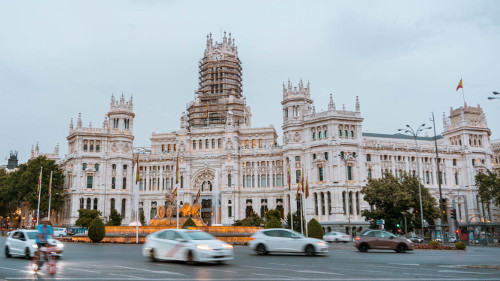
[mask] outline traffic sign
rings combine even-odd
[[[376,223],[377,225],[381,225],[385,224],[385,221],[383,220],[377,220]]]
[[[33,218],[32,221],[33,224],[36,224],[37,223],[37,219],[35,218]]]

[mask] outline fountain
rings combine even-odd
[[[167,191],[165,198],[166,205],[157,207],[156,217],[150,220],[149,226],[176,226],[177,222],[176,217],[172,216],[176,213],[179,217],[179,228],[185,223],[188,218],[191,218],[195,222],[197,226],[204,226],[206,225],[203,221],[200,216],[201,205],[198,201],[192,205],[186,202],[180,207],[177,213],[177,207],[175,203],[176,199],[172,191]]]

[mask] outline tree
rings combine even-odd
[[[80,209],[79,211],[78,209],[79,215],[79,217],[75,223],[75,225],[80,226],[85,228],[89,228],[94,219],[99,217],[102,215],[100,211],[96,210]]]
[[[109,218],[109,220],[106,224],[106,225],[113,226],[120,226],[121,224],[122,218],[120,214],[119,214],[115,208],[112,208],[111,211]]]
[[[140,216],[139,216],[142,227],[143,226],[145,225],[145,218],[143,209],[140,209]]]
[[[275,209],[271,209],[267,211],[265,215],[265,218],[267,222],[270,221],[273,217],[280,221],[281,221],[281,216],[279,211]]]
[[[369,179],[367,185],[362,188],[361,193],[364,194],[364,200],[375,208],[372,210],[364,210],[362,213],[366,220],[371,222],[371,227],[375,228],[375,220],[381,219],[385,219],[385,229],[396,232],[398,228],[396,225],[404,221],[406,215],[409,231],[421,227],[421,221],[419,212],[420,208],[419,190],[419,186],[417,177],[404,173],[400,180],[390,173],[386,173],[382,179]],[[436,207],[438,203],[425,186],[421,184],[422,198],[422,203],[424,214],[424,219],[430,224],[434,224],[434,220],[439,216],[439,208]],[[412,214],[408,213],[411,207],[415,210]]]
[[[493,200],[496,205],[500,205],[500,177],[495,174],[488,169],[486,174],[482,173],[476,174],[475,178],[476,184],[480,198],[483,203],[488,203]]]
[[[89,239],[92,241],[97,243],[101,241],[105,236],[105,227],[103,223],[99,217],[95,217],[92,221],[89,227],[88,234]]]
[[[40,173],[40,168],[43,167],[41,196],[40,201],[40,218],[44,217],[48,215],[49,195],[48,189],[51,171],[53,171],[51,193],[52,193],[51,202],[51,210],[57,210],[63,207],[64,202],[61,196],[57,196],[62,193],[64,184],[64,176],[62,171],[54,160],[48,160],[45,156],[41,156],[30,160],[26,163],[19,165],[18,169],[8,175],[3,183],[1,198],[2,205],[13,205],[18,206],[23,202],[27,202],[32,209],[36,209],[38,204],[38,181]]]
[[[293,230],[300,233],[301,231],[301,225],[300,223],[301,213],[299,210],[293,213]],[[285,220],[286,223],[289,227],[291,224],[291,217],[289,212]],[[302,228],[305,229],[305,218],[303,218],[303,224]]]
[[[323,239],[323,235],[324,233],[323,228],[319,222],[315,219],[314,218],[310,220],[307,225],[308,227],[308,237],[310,237],[319,239]]]
[[[0,169],[0,216],[7,217],[13,214],[18,206],[18,201],[15,199],[16,195],[13,190],[8,183],[9,181],[9,175],[5,169]]]
[[[275,217],[271,217],[271,219],[266,223],[264,228],[266,229],[271,228],[282,228],[282,224],[281,224],[280,220]]]

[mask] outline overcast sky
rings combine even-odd
[[[492,91],[500,91],[500,1],[179,1],[100,1],[0,1],[0,164],[4,164],[10,150],[18,150],[21,162],[28,161],[32,144],[39,142],[41,152],[52,152],[58,142],[61,147],[61,158],[66,154],[70,117],[75,119],[81,111],[84,126],[100,127],[108,110],[111,94],[133,96],[136,117],[134,121],[135,146],[149,146],[151,132],[170,132],[178,129],[180,116],[194,96],[198,79],[198,60],[202,57],[206,42],[206,35],[211,32],[216,40],[221,39],[221,30],[231,32],[236,41],[243,66],[243,93],[252,109],[254,127],[274,125],[282,141],[282,113],[281,109],[282,83],[289,79],[296,85],[300,78],[311,83],[311,94],[317,111],[326,110],[331,92],[338,109],[345,103],[347,110],[354,110],[356,95],[360,100],[364,132],[393,134],[406,124],[416,126],[427,121],[435,111],[438,133],[442,133],[442,113],[463,105],[462,92],[454,90],[462,76],[466,103],[484,108],[493,139],[500,138],[500,100],[486,100]]]

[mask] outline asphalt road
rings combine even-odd
[[[245,246],[235,246],[235,259],[225,265],[213,264],[205,264],[192,266],[177,262],[151,262],[141,255],[141,245],[85,244],[65,243],[65,255],[58,263],[58,273],[53,277],[48,275],[45,269],[36,277],[30,269],[30,262],[21,258],[12,258],[0,257],[0,280],[28,280],[32,279],[45,280],[417,280],[500,280],[500,269],[479,269],[465,267],[469,265],[500,265],[500,248],[470,247],[465,251],[441,251],[419,250],[402,254],[389,251],[370,251],[366,253],[360,253],[350,244],[330,244],[329,256],[323,257],[310,257],[299,255],[279,255],[257,256]],[[6,238],[0,238],[2,250]]]

